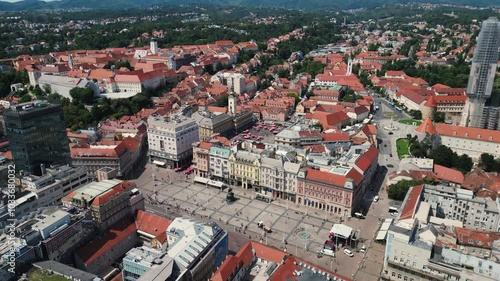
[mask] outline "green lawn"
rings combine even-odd
[[[37,269],[30,274],[29,273],[28,280],[33,281],[68,281],[70,280],[66,278],[55,274],[50,275],[47,273],[39,269]]]
[[[398,139],[396,142],[397,147],[397,151],[399,159],[401,159],[405,157],[411,156],[411,154],[409,148],[409,140],[407,139]]]
[[[422,121],[411,119],[403,119],[405,120],[400,120],[399,122],[404,124],[413,125],[414,125],[415,122],[417,126],[421,125]]]

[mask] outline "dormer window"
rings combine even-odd
[[[477,138],[480,139],[481,137],[481,135],[478,135]]]
[[[467,133],[465,133],[465,136],[468,137],[470,135]]]
[[[456,135],[457,134],[455,130],[453,133],[453,135]]]
[[[493,137],[491,136],[490,135],[489,140],[493,140]]]

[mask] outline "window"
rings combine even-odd
[[[398,279],[401,280],[402,276],[401,274],[398,274]]]
[[[392,272],[392,277],[396,277],[396,273],[394,272]]]
[[[408,277],[406,276],[404,276],[404,280],[407,281],[408,281]]]
[[[413,262],[413,266],[416,267],[417,266],[416,262]]]

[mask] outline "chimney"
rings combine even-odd
[[[41,163],[43,164],[40,165],[41,171],[42,176],[46,175],[46,169],[45,164]]]

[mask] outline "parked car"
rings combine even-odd
[[[374,202],[378,202],[379,200],[379,196],[375,196],[374,198]]]
[[[354,255],[351,250],[347,249],[344,249],[343,253],[344,251],[344,255],[345,254],[350,257],[353,257]]]
[[[366,251],[366,246],[364,245],[363,244],[360,250],[361,253],[365,253]]]

